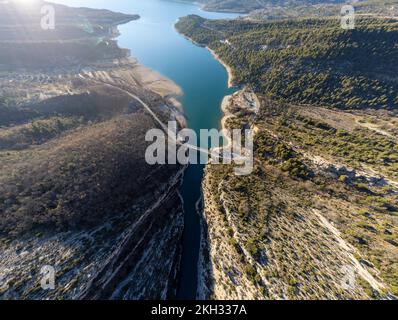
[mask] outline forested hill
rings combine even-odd
[[[341,3],[345,1],[341,0],[299,0],[295,1],[281,0],[201,0],[197,1],[193,0],[184,0],[190,2],[198,2],[204,5],[204,9],[210,11],[232,12],[245,13],[251,12],[251,11],[265,8],[269,6],[277,6],[308,5],[328,3]]]
[[[16,67],[25,68],[50,68],[77,65],[107,58],[122,58],[129,54],[126,50],[119,48],[113,39],[118,33],[116,26],[140,18],[135,14],[129,14],[117,13],[106,10],[98,10],[86,8],[72,8],[57,4],[51,4],[56,12],[55,29],[44,30],[41,25],[42,16],[41,11],[42,6],[49,3],[39,0],[35,0],[28,6],[24,6],[17,2],[0,2],[0,47],[0,69],[12,70]]]
[[[380,108],[396,108],[398,103],[398,86],[396,80],[398,68],[398,21],[393,19],[365,18],[357,19],[355,30],[341,29],[340,20],[333,18],[285,20],[273,22],[244,20],[246,19],[210,21],[193,15],[180,19],[176,29],[196,42],[211,48],[233,69],[235,84],[250,84],[256,91],[274,99],[303,104],[330,106],[345,109]]]

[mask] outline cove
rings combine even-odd
[[[209,19],[234,18],[235,14],[203,12],[197,5],[185,3],[181,1],[147,0],[54,0],[57,2],[72,6],[97,8],[132,14],[139,14],[142,18],[118,27],[121,34],[118,41],[120,47],[130,49],[132,56],[138,59],[139,63],[157,71],[173,81],[182,88],[184,95],[179,99],[183,106],[187,121],[188,127],[199,133],[199,129],[219,129],[222,115],[220,107],[223,97],[230,94],[234,91],[228,88],[228,76],[226,70],[211,54],[208,50],[197,46],[182,36],[173,27],[179,18],[191,14],[196,14]],[[197,266],[199,254],[200,238],[200,219],[196,211],[196,204],[201,195],[201,185],[204,165],[191,165],[186,171],[181,191],[184,202],[185,218],[185,228],[183,238],[183,248],[178,295],[178,299],[195,299],[197,286]]]

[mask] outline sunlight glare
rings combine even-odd
[[[10,2],[14,2],[15,4],[22,5],[26,5],[24,6],[28,5],[30,6],[38,2],[37,0],[13,0]]]

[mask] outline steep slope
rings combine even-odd
[[[245,108],[244,92],[239,92],[229,99],[225,107],[230,113],[226,127],[240,128],[250,125],[256,133],[255,142],[256,167],[252,176],[236,177],[229,166],[208,165],[203,185],[204,195],[204,212],[201,265],[199,298],[236,299],[356,299],[385,298],[397,293],[398,221],[398,180],[396,176],[397,136],[391,130],[386,136],[366,127],[366,123],[377,116],[369,114],[355,114],[332,110],[279,104],[260,96],[261,110],[255,118],[242,116],[241,110]],[[397,114],[383,116],[384,122],[395,123]],[[379,158],[378,147],[385,149],[384,160],[373,159],[373,155]]]
[[[209,21],[196,16],[181,18],[176,29],[197,43],[211,49],[230,70],[232,81],[244,88],[224,100],[223,109],[227,114],[222,124],[228,128],[251,128],[255,134],[255,171],[249,176],[237,177],[229,166],[208,165],[203,185],[202,251],[199,274],[198,298],[241,299],[366,299],[395,298],[397,294],[398,217],[397,140],[397,93],[395,69],[391,67],[397,56],[394,40],[398,33],[396,19],[378,18],[359,18],[355,30],[341,30],[339,20],[330,18],[302,19],[275,21],[255,21],[248,19]]]
[[[177,119],[183,126],[183,120],[174,97],[180,93],[180,89],[168,80],[138,64],[113,42],[117,25],[137,18],[137,16],[86,9],[72,9],[56,5],[58,22],[63,21],[63,31],[55,35],[39,29],[40,15],[19,9],[19,28],[32,30],[28,38],[19,40],[20,34],[11,35],[1,27],[2,52],[14,58],[2,61],[0,75],[0,299],[163,299],[175,296],[183,223],[183,207],[178,191],[184,170],[182,166],[149,166],[145,160],[145,150],[149,144],[145,140],[146,131],[160,126],[143,105],[143,101],[162,121]],[[42,270],[46,265],[55,268],[55,287],[52,291],[41,288]],[[0,18],[10,20],[15,11],[12,4],[1,4]],[[38,44],[27,60],[25,46],[36,45],[36,40]],[[84,56],[88,45],[96,55]],[[51,46],[50,54],[45,56],[47,45]],[[82,19],[87,22],[83,29],[79,23]]]
[[[231,67],[235,84],[249,84],[257,91],[265,94],[271,98],[296,103],[356,109],[365,108],[393,108],[397,103],[396,69],[398,53],[395,45],[398,36],[397,27],[398,23],[395,19],[369,18],[357,19],[355,30],[345,30],[341,28],[339,20],[334,18],[314,19],[301,19],[272,22],[266,21],[258,22],[247,20],[218,21],[206,20],[197,16],[189,16],[181,19],[176,25],[179,31],[201,45],[207,46],[216,52],[222,61]]]

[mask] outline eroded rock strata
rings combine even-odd
[[[230,166],[211,165],[207,167],[203,184],[204,203],[198,298],[203,299],[351,299],[392,298],[396,291],[397,232],[396,209],[398,186],[395,172],[389,165],[382,162],[365,163],[354,160],[359,155],[354,153],[357,147],[362,150],[368,146],[391,144],[396,148],[396,133],[393,125],[389,126],[385,122],[394,123],[397,117],[392,113],[378,121],[375,111],[350,112],[277,103],[259,95],[260,110],[257,114],[250,111],[253,99],[249,99],[245,89],[224,100],[224,109],[227,113],[224,126],[236,128],[251,127],[255,133],[255,169],[253,175],[238,177]],[[344,142],[345,152],[353,153],[351,157],[336,151],[336,145]],[[368,125],[369,118],[375,119],[375,126]]]
[[[0,161],[0,299],[164,299],[175,297],[183,224],[182,201],[178,192],[184,170],[182,166],[149,166],[145,160],[146,141],[144,136],[148,130],[161,127],[143,103],[162,121],[175,120],[184,125],[179,106],[175,98],[181,91],[175,84],[140,65],[130,57],[128,51],[119,48],[113,39],[117,34],[117,25],[136,19],[137,15],[124,15],[104,10],[74,9],[56,5],[57,21],[62,27],[46,32],[40,29],[40,5],[23,10],[10,4],[1,4],[0,15],[2,21],[10,21],[0,27]],[[55,289],[44,291],[40,283],[44,275],[39,273],[45,265],[55,268]],[[9,32],[15,20],[10,19],[17,14],[20,19],[15,27],[29,30],[30,37],[21,38],[21,32]]]

